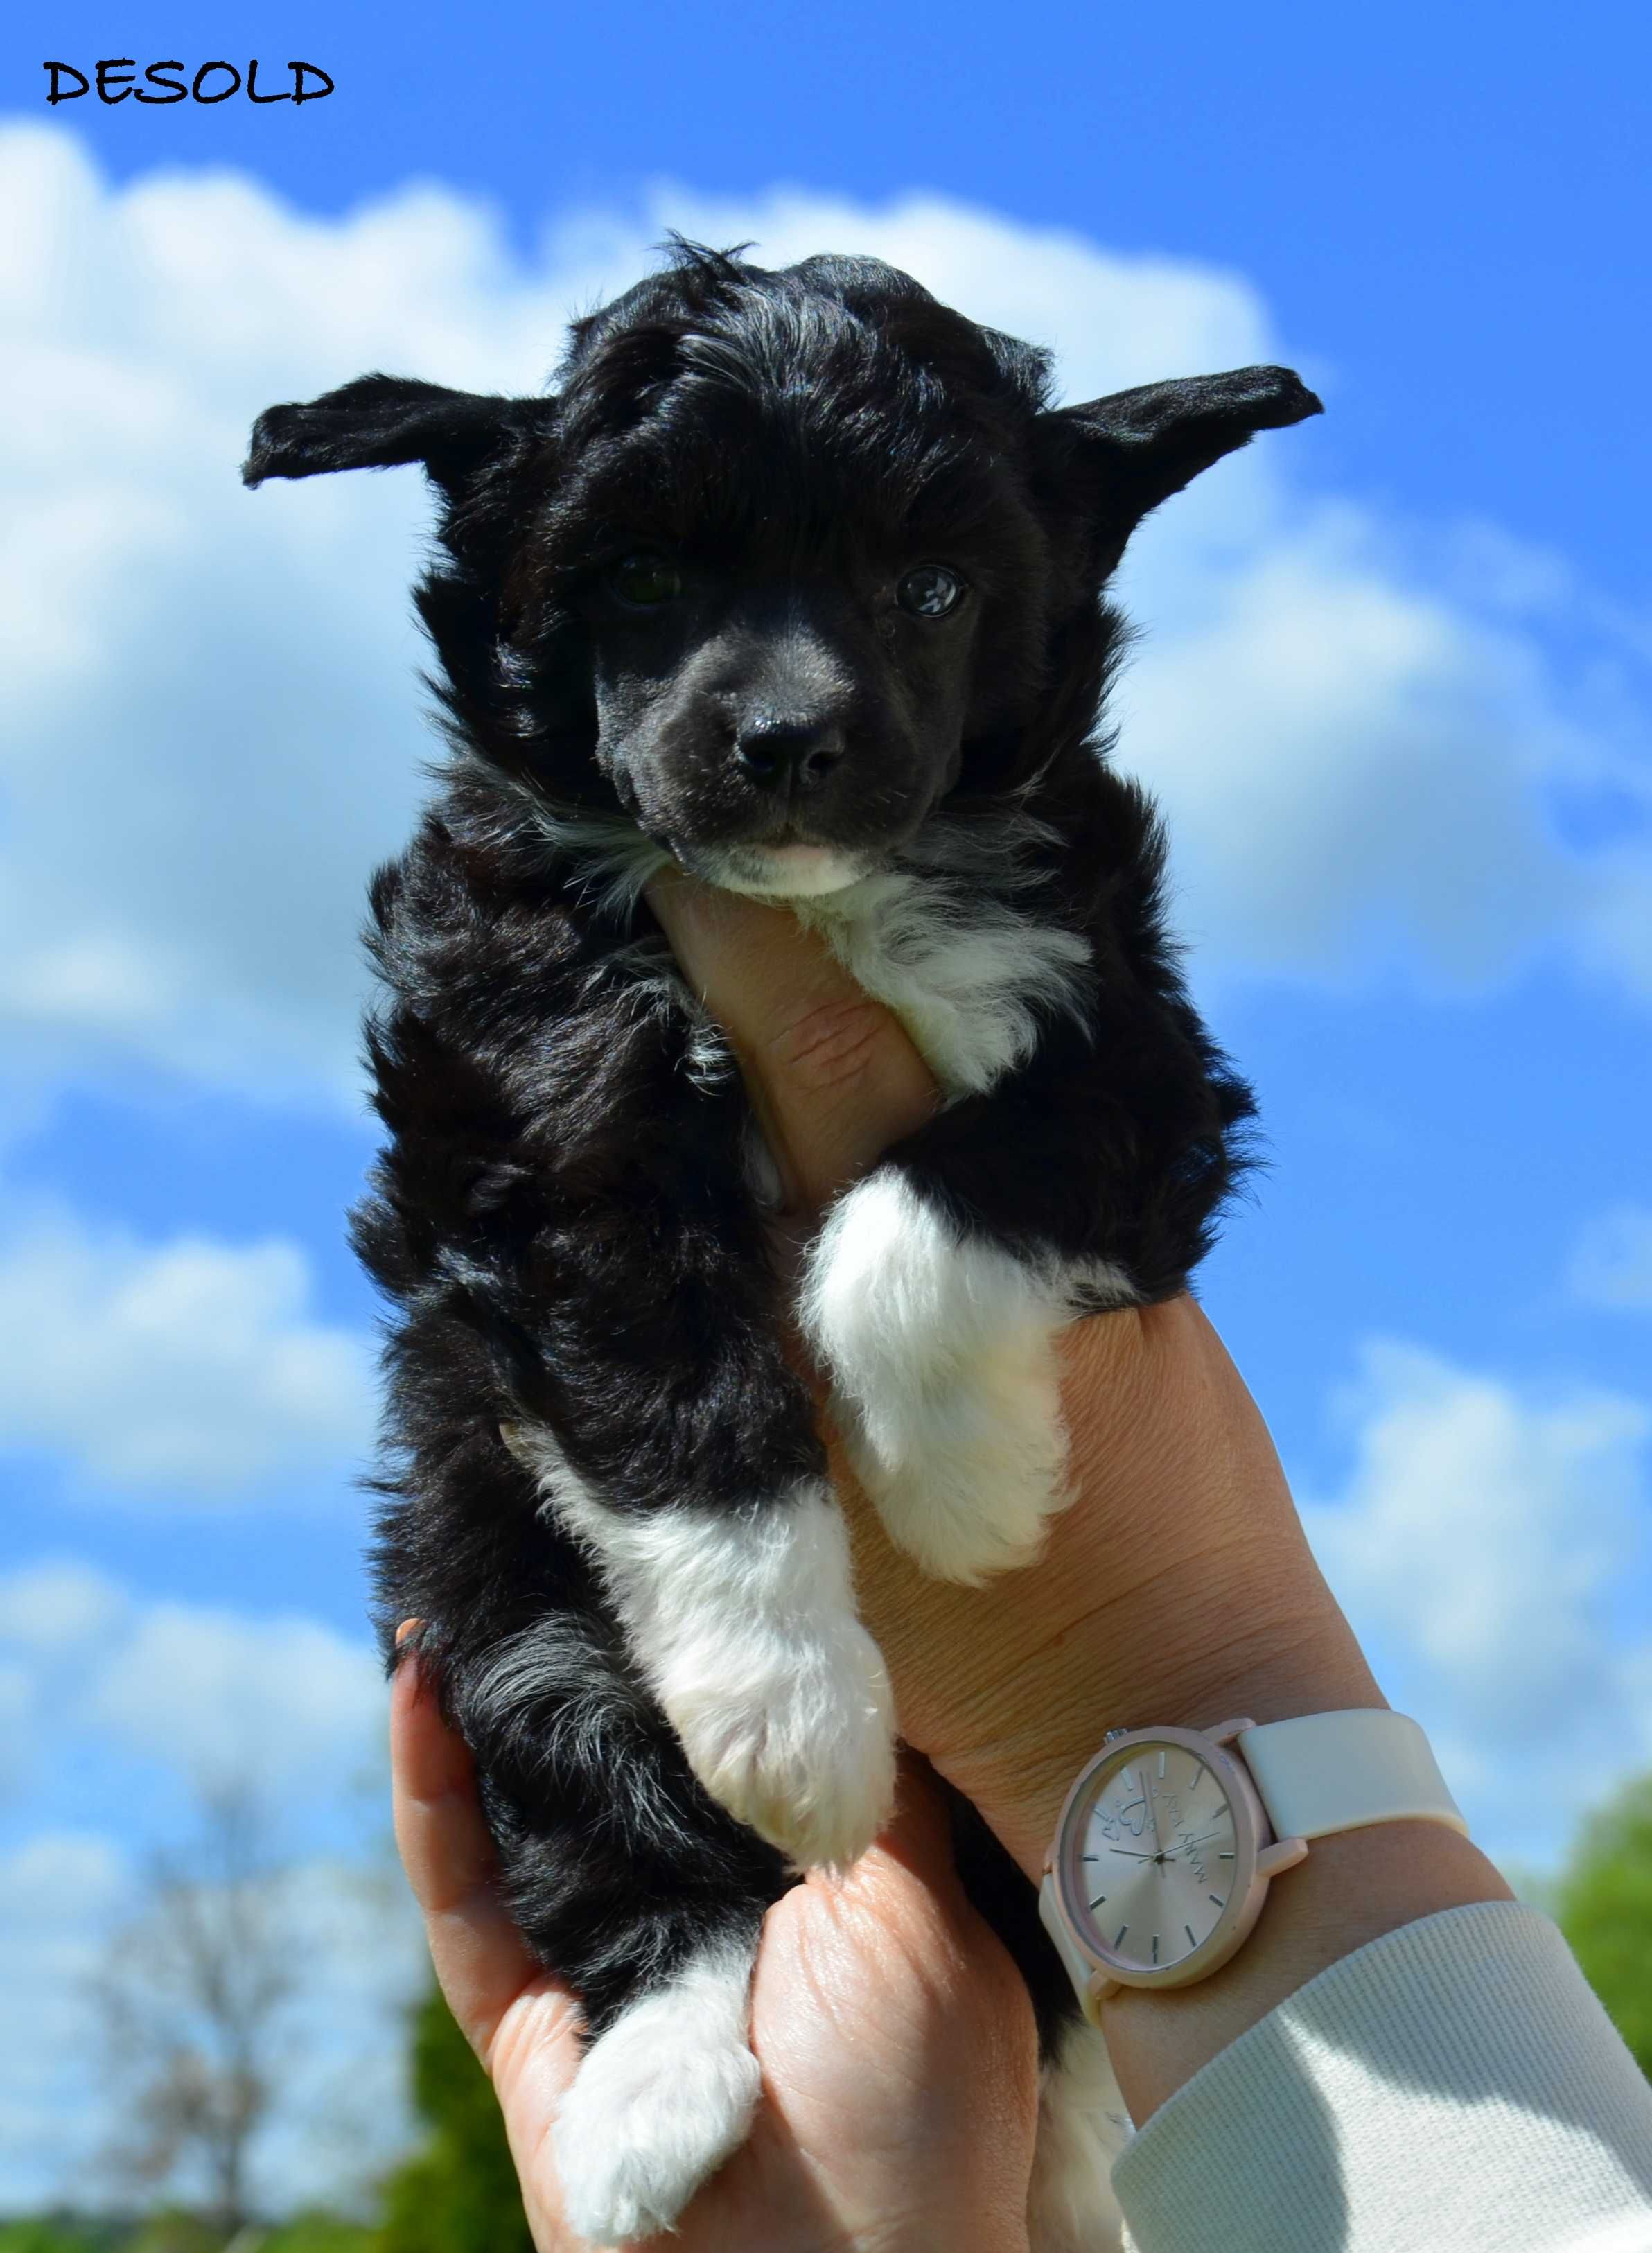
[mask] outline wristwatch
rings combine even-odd
[[[1123,1987],[1173,1988],[1195,1983],[1228,1962],[1254,1929],[1272,1880],[1306,1859],[1310,1839],[1390,1820],[1425,1819],[1468,1831],[1418,1724],[1385,1708],[1317,1713],[1259,1726],[1240,1718],[1203,1733],[1172,1726],[1111,1731],[1069,1791],[1047,1859],[1040,1900],[1042,1919],[1063,1958],[1088,2019],[1098,2025],[1100,2002]]]

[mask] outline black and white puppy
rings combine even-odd
[[[411,848],[375,878],[370,940],[387,991],[367,1038],[387,1144],[355,1225],[359,1252],[395,1308],[377,1580],[381,1625],[422,1618],[420,1653],[476,1756],[508,1901],[536,1951],[582,1991],[591,2040],[556,2135],[571,2222],[600,2245],[660,2229],[745,2134],[758,2093],[746,1992],[763,1912],[801,1867],[852,1863],[887,1817],[893,1783],[891,1701],[881,1656],[857,1619],[844,1534],[805,1392],[782,1351],[783,1287],[768,1249],[765,1155],[727,1048],[680,979],[642,890],[671,861],[716,884],[784,901],[905,1024],[945,1091],[944,1107],[836,1203],[807,1254],[798,1308],[889,1535],[934,1573],[972,1582],[1032,1559],[1064,1489],[1053,1338],[1075,1315],[1181,1290],[1238,1174],[1251,1099],[1190,1008],[1162,922],[1161,834],[1143,793],[1108,768],[1099,706],[1125,635],[1102,591],[1141,518],[1253,433],[1318,411],[1295,375],[1261,366],[1052,409],[1048,355],[971,322],[876,261],[821,256],[778,272],[680,243],[669,266],[575,327],[552,397],[480,397],[379,373],[259,419],[245,479],[420,462],[442,497],[441,552],[416,597],[441,664],[450,755]],[[1022,1961],[1041,2009],[1049,2084],[1035,2219],[1041,2253],[1112,2243],[1105,2052],[1077,2019],[1020,1873],[961,1816],[965,1866]]]

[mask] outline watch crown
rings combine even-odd
[[[1109,1743],[1130,1733],[1128,1729],[1122,1727],[1115,1727],[1105,1732],[1102,1740],[1103,1743]]]

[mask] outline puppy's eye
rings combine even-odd
[[[965,592],[964,583],[953,572],[939,565],[924,565],[907,574],[896,588],[896,599],[902,608],[912,615],[930,618],[944,617],[956,608]]]
[[[658,556],[644,555],[624,558],[610,570],[607,582],[611,590],[625,603],[637,608],[655,608],[671,602],[682,593],[682,575],[668,561]]]

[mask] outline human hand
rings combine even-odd
[[[813,1875],[773,1906],[765,1922],[752,1996],[752,2041],[763,2071],[763,2097],[749,2138],[694,2200],[667,2243],[676,2253],[891,2253],[944,2243],[954,2253],[1027,2253],[1026,2208],[1037,2101],[1035,2041],[1027,1991],[1000,1944],[965,1899],[952,1868],[944,1805],[920,1761],[903,1766],[897,1812],[887,1832],[842,1881]],[[575,2253],[582,2246],[562,2215],[548,2131],[580,2059],[578,1998],[534,1960],[492,1892],[493,1856],[464,1742],[445,1726],[414,1659],[399,1665],[392,1689],[391,1740],[396,1836],[409,1880],[422,1911],[436,1972],[455,2017],[494,2081],[538,2253]]]

